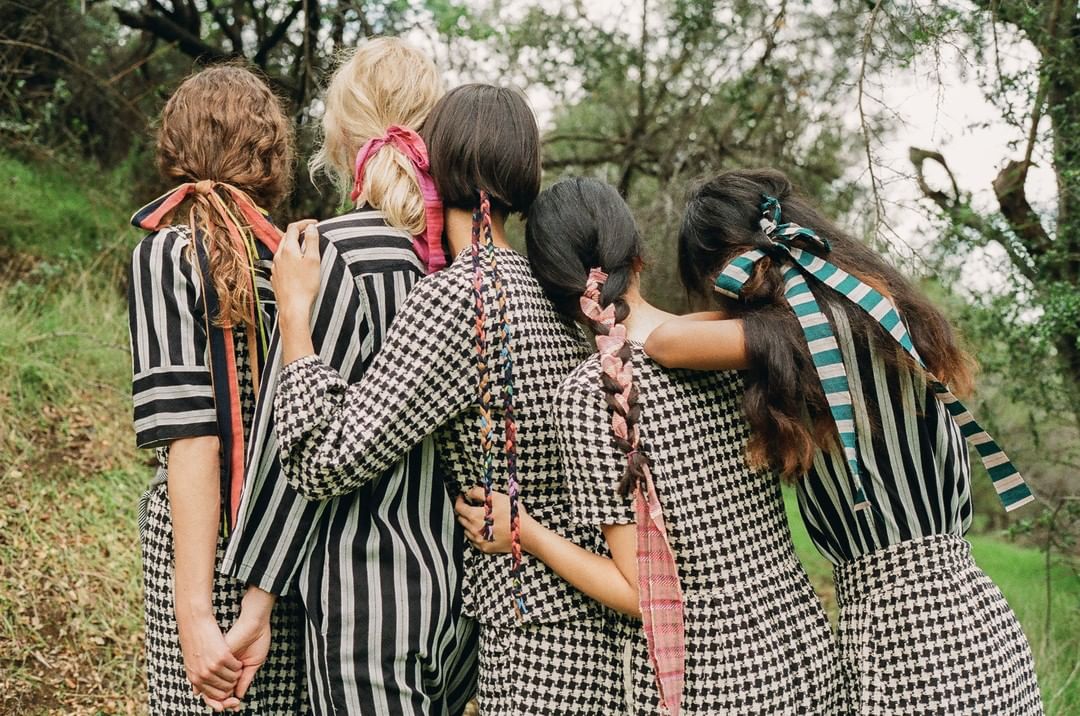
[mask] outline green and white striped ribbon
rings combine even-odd
[[[897,310],[889,299],[857,278],[813,253],[790,245],[791,239],[798,238],[826,253],[831,249],[828,242],[810,229],[790,223],[780,224],[781,208],[778,200],[767,195],[763,197],[761,228],[770,242],[769,250],[751,249],[730,260],[716,279],[715,290],[727,296],[738,299],[757,262],[768,255],[783,262],[784,296],[800,323],[834,420],[853,484],[855,510],[869,506],[862,484],[862,472],[857,453],[856,427],[850,387],[842,355],[827,317],[816,300],[804,277],[808,275],[848,299],[877,321],[886,331],[926,372],[929,384],[955,421],[966,439],[978,453],[1006,510],[1010,511],[1031,502],[1034,498],[1022,477],[999,446],[979,425],[971,414],[946,386],[930,373],[917,351]]]

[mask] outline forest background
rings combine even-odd
[[[632,205],[649,247],[646,294],[673,310],[686,305],[675,270],[674,239],[686,190],[695,179],[730,167],[779,167],[848,227],[919,281],[956,323],[982,368],[973,410],[1007,449],[1041,502],[1007,518],[977,467],[975,525],[971,536],[977,559],[1005,591],[1032,642],[1048,714],[1080,714],[1080,260],[1080,14],[1075,0],[903,2],[840,0],[610,0],[528,3],[515,0],[0,0],[0,713],[143,713],[141,595],[135,504],[152,471],[151,457],[132,448],[125,296],[127,259],[140,234],[125,224],[132,210],[164,189],[153,166],[153,122],[168,95],[187,74],[208,63],[242,60],[260,69],[283,99],[298,127],[296,189],[278,219],[331,215],[342,206],[330,185],[313,185],[304,167],[319,119],[321,87],[340,54],[371,35],[401,35],[433,54],[452,85],[467,81],[510,83],[527,90],[543,126],[545,183],[566,175],[590,174],[615,184]],[[795,509],[788,509],[801,554],[823,599],[833,604],[827,566],[812,551]]]

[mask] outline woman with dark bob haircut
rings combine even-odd
[[[450,92],[432,109],[423,131],[431,156],[431,172],[445,208],[446,242],[453,259],[449,267],[420,281],[406,299],[362,381],[351,386],[313,354],[308,322],[311,306],[319,290],[319,258],[316,251],[301,252],[295,227],[289,231],[274,268],[285,364],[275,402],[282,467],[289,481],[303,495],[320,500],[361,489],[425,436],[433,434],[450,493],[479,498],[479,518],[468,529],[491,539],[495,521],[507,522],[509,557],[467,550],[461,609],[480,624],[478,701],[484,714],[608,714],[622,711],[620,660],[604,609],[520,548],[517,495],[529,501],[532,518],[594,552],[602,548],[598,529],[576,523],[565,508],[570,496],[549,411],[560,382],[590,353],[577,328],[554,309],[522,257],[507,244],[503,227],[509,214],[528,212],[540,188],[540,136],[531,110],[520,91],[485,85],[466,85]],[[490,496],[495,488],[511,495],[511,510],[495,514]],[[309,231],[304,245],[315,246]]]
[[[797,486],[801,513],[816,547],[833,565],[840,612],[839,655],[852,710],[859,714],[1041,714],[1042,708],[1030,648],[1017,619],[999,590],[973,561],[965,534],[972,520],[971,471],[964,438],[976,448],[1007,510],[1032,501],[1030,490],[1004,454],[953,395],[971,390],[971,360],[962,350],[947,319],[892,266],[825,218],[777,171],[729,171],[699,185],[691,192],[679,239],[680,268],[686,288],[695,294],[717,294],[721,311],[737,321],[673,321],[655,330],[645,346],[650,356],[669,367],[729,368],[733,345],[746,347],[744,411],[753,430],[748,451],[752,464],[772,467]],[[730,339],[739,320],[746,342]]]
[[[629,208],[613,187],[592,179],[561,180],[538,197],[529,216],[526,234],[531,265],[548,296],[568,319],[581,321],[596,337],[598,350],[560,385],[553,408],[573,501],[564,507],[581,522],[601,528],[612,557],[588,552],[534,522],[522,507],[522,545],[582,591],[610,607],[642,616],[643,626],[627,624],[621,629],[624,647],[631,656],[625,714],[834,714],[842,711],[839,674],[829,622],[794,551],[776,470],[748,465],[745,455],[750,429],[739,407],[744,385],[738,372],[667,370],[648,358],[641,347],[653,328],[675,317],[649,304],[639,292],[644,246]]]

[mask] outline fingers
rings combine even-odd
[[[197,675],[193,682],[201,693],[219,700],[223,699],[232,693],[237,678],[224,678],[212,672],[207,672],[202,674]],[[237,671],[236,676],[240,675]]]
[[[304,229],[304,240],[302,248],[302,253],[305,261],[319,265],[321,261],[319,235],[316,227],[313,222]]]
[[[242,671],[236,685],[235,692],[236,697],[243,698],[251,684],[259,667],[254,665],[245,667]]]
[[[484,487],[480,486],[474,486],[465,493],[471,501],[476,502],[483,503],[486,499]]]

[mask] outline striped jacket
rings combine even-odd
[[[236,577],[279,595],[298,589],[308,617],[309,686],[313,708],[319,713],[380,714],[458,714],[471,692],[475,669],[471,622],[460,619],[462,539],[434,455],[432,439],[422,440],[374,480],[349,495],[326,501],[308,501],[291,489],[281,476],[272,404],[281,373],[280,344],[275,330],[271,343],[248,453],[246,478],[239,518],[226,554],[225,568]],[[322,252],[322,287],[312,319],[313,341],[321,357],[352,383],[359,380],[382,345],[387,330],[405,296],[424,273],[407,233],[390,228],[378,211],[362,209],[319,223]]]

